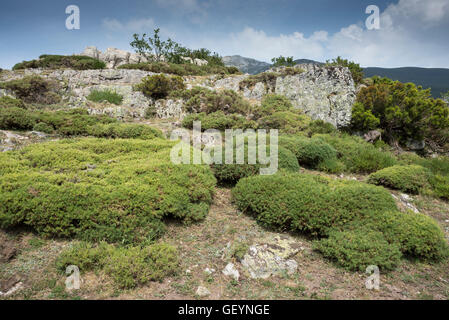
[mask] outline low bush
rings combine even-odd
[[[62,252],[56,262],[57,268],[64,272],[67,266],[72,265],[78,266],[81,272],[102,270],[113,279],[116,285],[122,289],[129,289],[134,288],[139,285],[143,285],[151,281],[161,281],[168,276],[176,274],[179,270],[179,262],[177,250],[173,246],[163,243],[159,243],[148,246],[140,247],[131,247],[125,248],[101,243],[97,246],[87,243],[81,242]]]
[[[0,109],[3,108],[10,108],[12,107],[26,109],[26,107],[22,100],[13,98],[8,96],[4,96],[0,98]]]
[[[103,124],[100,123],[87,128],[87,135],[96,137],[101,138],[110,138],[133,139],[144,139],[148,140],[156,138],[162,138],[163,136],[162,132],[159,130],[151,127],[147,125],[119,123]]]
[[[260,174],[260,168],[269,167],[269,165],[262,164],[257,160],[255,164],[251,164],[248,159],[248,152],[253,152],[257,157],[258,153],[257,148],[249,148],[245,143],[244,148],[244,164],[236,164],[236,148],[233,149],[234,164],[225,164],[225,149],[222,150],[222,164],[213,164],[211,167],[218,181],[227,184],[234,184],[243,178]],[[293,153],[285,148],[279,147],[278,150],[278,170],[283,170],[291,172],[298,172],[300,168],[297,160]],[[267,146],[266,156],[270,157],[270,148]]]
[[[216,181],[208,166],[176,165],[170,161],[170,151],[175,143],[161,139],[145,140],[110,140],[90,138],[63,140],[27,146],[23,149],[0,155],[0,227],[7,228],[24,225],[30,227],[43,236],[49,237],[78,238],[91,241],[105,240],[109,242],[126,243],[142,243],[152,241],[161,235],[164,230],[163,218],[172,218],[187,222],[198,221],[206,216]]]
[[[182,90],[185,88],[185,85],[182,78],[178,76],[174,76],[170,77],[169,77],[162,74],[156,75],[145,77],[140,84],[136,85],[135,89],[142,92],[146,96],[155,99],[161,99],[165,98],[169,95],[171,91]]]
[[[309,138],[297,135],[299,136],[281,136],[279,139],[279,144],[294,153],[298,160],[299,164],[310,168],[315,169],[324,161],[336,159],[336,152],[334,148],[330,145],[326,143],[321,139]]]
[[[311,137],[316,134],[333,134],[337,133],[338,130],[330,123],[326,122],[322,120],[314,120],[312,121],[311,121],[306,131],[307,131],[308,136]]]
[[[375,265],[382,270],[393,270],[399,263],[402,255],[398,245],[393,243],[389,243],[381,232],[357,229],[349,231],[333,231],[329,236],[314,243],[314,249],[322,253],[323,256],[335,262],[342,267],[351,271],[358,271],[365,272],[366,268],[371,265]]]
[[[243,80],[239,83],[240,90],[242,90],[245,88],[254,88],[254,87],[257,83],[261,83],[265,84],[265,86],[274,88],[276,83],[277,78],[282,75],[280,73],[272,72],[264,72],[256,75],[252,75]]]
[[[12,91],[16,97],[22,100],[27,103],[47,104],[46,105],[59,103],[61,101],[61,97],[57,93],[59,86],[55,81],[47,80],[39,76],[34,75],[32,76],[26,76],[21,79],[4,82],[0,83],[0,88]]]
[[[362,138],[346,135],[324,135],[320,134],[312,137],[321,139],[337,150],[337,158],[343,163],[345,167],[344,171],[355,173],[371,173],[397,164],[396,158],[390,152],[384,151],[366,142]]]
[[[292,110],[293,106],[289,99],[284,96],[275,94],[267,94],[263,99],[261,103],[260,107],[257,111],[256,117],[261,117],[270,115],[277,112],[282,112]]]
[[[237,68],[233,67],[228,67],[216,65],[209,65],[200,66],[193,64],[189,63],[181,64],[177,64],[166,62],[151,62],[153,63],[148,63],[130,64],[122,65],[117,69],[135,69],[157,73],[173,74],[180,76],[203,76],[216,74],[227,75],[242,74]]]
[[[303,114],[299,111],[285,111],[281,112],[276,112],[270,115],[263,117],[258,120],[259,128],[268,129],[276,129],[285,134],[294,134],[305,130],[309,126],[311,119],[307,116]]]
[[[449,157],[445,156],[439,156],[435,158],[424,158],[414,153],[403,153],[398,156],[399,164],[406,165],[418,165],[426,168],[430,170],[437,175],[449,175]]]
[[[371,174],[368,179],[368,183],[379,185],[409,193],[416,194],[425,189],[429,189],[430,185],[429,181],[432,175],[429,169],[415,165],[410,165],[408,166],[392,166]]]
[[[258,126],[256,122],[247,119],[243,116],[239,114],[230,114],[226,115],[223,111],[218,111],[209,114],[203,113],[193,113],[188,115],[184,118],[182,122],[182,126],[189,129],[193,129],[193,123],[196,121],[200,121],[202,131],[213,129],[219,130],[234,129],[257,129]]]
[[[54,133],[54,128],[51,126],[47,124],[42,122],[39,122],[35,124],[33,128],[33,131],[41,132],[45,133],[50,134]]]
[[[432,186],[434,195],[440,198],[447,200],[449,200],[449,176],[445,176],[437,174],[432,176],[430,182]]]
[[[234,202],[240,210],[255,216],[258,222],[267,227],[276,229],[305,232],[313,235],[326,236],[330,230],[343,226],[356,219],[364,216],[369,212],[379,212],[396,210],[397,208],[394,200],[388,191],[383,188],[353,181],[349,182],[338,182],[313,175],[299,174],[278,174],[270,176],[258,176],[241,179],[232,192]]]
[[[208,114],[220,111],[226,114],[234,114],[236,113],[245,116],[249,115],[251,113],[252,109],[251,105],[238,94],[232,90],[215,91],[205,88],[199,87],[195,87],[190,90],[182,90],[174,91],[170,94],[170,98],[177,99],[182,99],[186,101],[184,105],[186,113],[199,113],[203,112]]]
[[[119,105],[121,104],[123,100],[123,96],[111,90],[93,90],[87,97],[88,100],[95,102],[101,102],[105,101],[110,103],[112,104]]]
[[[29,130],[33,128],[35,121],[28,111],[22,108],[11,107],[9,108],[0,108],[0,129],[7,130]]]
[[[107,66],[103,61],[89,57],[85,56],[73,56],[51,55],[41,55],[38,60],[24,61],[13,66],[13,70],[17,70],[33,68],[59,69],[64,68],[68,68],[78,70],[103,69]]]

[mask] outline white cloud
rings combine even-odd
[[[317,31],[308,37],[300,32],[284,35],[270,36],[263,31],[247,27],[240,32],[231,34],[223,39],[198,40],[194,45],[212,48],[223,54],[238,54],[269,62],[272,57],[281,55],[299,58],[307,58],[322,61],[338,56],[342,56],[358,62],[364,66],[380,66],[387,67],[410,66],[437,67],[449,67],[449,44],[447,40],[447,33],[449,29],[449,0],[400,0],[397,4],[389,5],[381,15],[381,30],[367,30],[362,23],[350,25],[333,34],[329,35],[326,31]],[[361,11],[361,20],[369,17]]]

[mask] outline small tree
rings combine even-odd
[[[174,56],[176,51],[180,51],[181,46],[177,43],[169,38],[165,41],[162,40],[159,35],[160,30],[158,27],[154,32],[153,36],[143,34],[141,38],[139,34],[133,34],[134,40],[130,44],[135,50],[138,53],[145,57],[148,61],[152,61],[159,62],[164,60],[164,58],[169,58]]]
[[[274,58],[271,59],[272,62],[274,67],[279,67],[283,66],[288,67],[292,67],[296,64],[293,59],[293,57],[284,57],[281,55],[280,57]]]

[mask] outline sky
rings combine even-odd
[[[239,55],[268,62],[279,55],[292,56],[296,59],[308,59],[323,61],[340,56],[357,62],[366,67],[402,67],[407,66],[449,68],[449,0],[271,0],[64,0],[14,1],[2,0],[0,7],[0,68],[9,69],[16,63],[36,58],[42,54],[68,54],[81,53],[86,46],[95,46],[102,50],[111,47],[132,51],[130,44],[134,33],[151,33],[154,28],[159,27],[163,37],[168,37],[192,49],[205,47],[222,55]],[[80,8],[80,30],[70,30],[66,29],[66,8],[71,4]],[[365,11],[370,4],[380,8],[380,29],[369,31],[364,23],[369,16]]]

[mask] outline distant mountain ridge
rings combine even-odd
[[[376,76],[385,77],[403,82],[411,82],[420,85],[424,88],[431,88],[433,97],[440,98],[441,94],[449,91],[449,69],[439,68],[423,68],[415,67],[387,68],[369,67],[364,69],[365,76],[368,77]],[[222,58],[226,66],[234,66],[238,68],[243,72],[251,74],[255,74],[266,71],[272,67],[272,64],[237,55],[233,56],[229,56]],[[299,59],[294,61],[297,64],[311,63],[316,64],[323,64],[322,62],[306,59]]]

